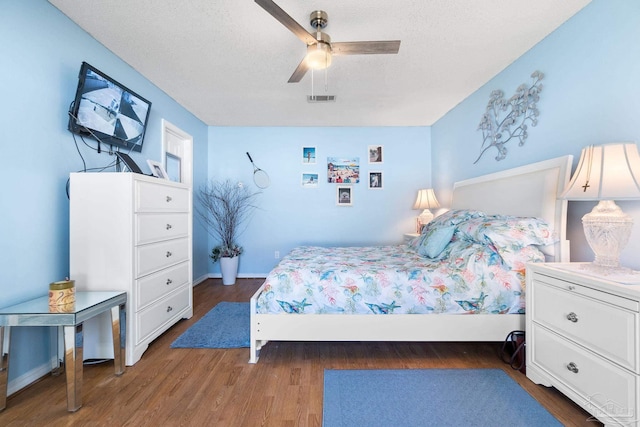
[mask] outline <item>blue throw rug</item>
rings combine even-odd
[[[323,427],[347,426],[482,426],[563,426],[556,419],[518,384],[500,369],[405,369],[401,370],[324,370]]]
[[[242,348],[250,346],[250,304],[247,302],[220,302],[204,316],[188,329],[171,344],[171,348]]]

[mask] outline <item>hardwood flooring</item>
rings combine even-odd
[[[323,369],[489,368],[503,369],[564,424],[570,426],[597,426],[584,411],[556,390],[533,384],[522,374],[506,366],[497,356],[500,343],[388,343],[382,342],[324,343],[271,342],[262,349],[258,364],[248,364],[249,349],[169,349],[170,343],[220,301],[247,301],[264,280],[260,279],[241,279],[235,286],[223,286],[219,280],[211,279],[194,288],[194,316],[188,320],[182,320],[152,343],[139,362],[132,366],[120,377],[113,375],[113,361],[84,366],[83,407],[75,413],[66,412],[65,375],[45,377],[8,398],[6,409],[0,413],[0,426],[230,426],[320,426],[322,421]]]

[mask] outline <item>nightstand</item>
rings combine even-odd
[[[419,233],[405,233],[403,236],[403,243],[407,244],[420,235]]]
[[[526,301],[527,377],[535,383],[556,388],[605,424],[617,423],[638,426],[640,422],[640,354],[640,274],[628,275],[628,279],[635,284],[623,284],[602,276],[596,276],[581,268],[581,263],[528,264],[526,276]]]

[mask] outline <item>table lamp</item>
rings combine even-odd
[[[561,198],[569,200],[599,201],[592,211],[581,217],[586,239],[595,255],[594,262],[587,267],[599,273],[627,272],[631,270],[620,266],[619,258],[622,250],[628,242],[633,224],[633,219],[619,208],[613,200],[640,200],[640,157],[635,143],[613,143],[596,146],[590,146],[583,148],[577,168]]]
[[[434,217],[434,216],[430,209],[435,209],[440,208],[440,204],[437,200],[433,189],[422,189],[418,191],[416,200],[414,204],[413,209],[423,209],[423,211],[417,218],[417,232],[420,233],[423,226],[430,222]]]

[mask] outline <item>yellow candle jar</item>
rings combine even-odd
[[[75,280],[65,280],[56,282],[50,283],[49,288],[49,307],[51,312],[66,312],[73,311],[75,303]]]

